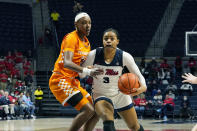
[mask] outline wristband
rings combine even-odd
[[[83,70],[82,74],[86,76],[89,75],[90,75],[91,71],[91,69],[85,68],[83,68]]]

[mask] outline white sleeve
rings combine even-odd
[[[123,51],[123,66],[126,66],[128,68],[129,72],[136,74],[138,76],[140,84],[146,87],[146,84],[145,79],[141,73],[132,56],[128,53]]]
[[[83,67],[92,66],[95,59],[96,49],[95,49],[91,51],[90,51],[85,61],[82,65]]]

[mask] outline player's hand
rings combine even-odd
[[[97,78],[97,75],[100,75],[104,73],[103,69],[96,68],[92,68],[90,74],[90,76]]]
[[[140,86],[140,88],[135,88],[131,91],[134,92],[130,94],[133,96],[135,96],[140,94],[146,91],[147,89],[147,87],[145,86]]]
[[[83,78],[87,76],[91,76],[97,78],[96,76],[102,74],[103,74],[104,70],[103,72],[103,69],[96,68],[92,67],[85,67],[84,69],[83,67],[83,72],[81,73],[79,73],[80,78]]]
[[[197,77],[196,77],[190,73],[184,73],[186,74],[182,75],[182,78],[186,79],[182,81],[183,83],[187,82],[193,84],[197,84]]]

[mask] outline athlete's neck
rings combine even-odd
[[[81,41],[85,42],[85,38],[83,37],[86,36],[82,33],[78,31],[77,32],[77,33]]]
[[[116,51],[116,49],[114,48],[104,48],[104,57],[105,61],[110,63],[113,59],[115,55]]]

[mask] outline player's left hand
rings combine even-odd
[[[134,88],[132,92],[134,92],[130,94],[133,96],[135,96],[140,94],[146,91],[147,89],[147,87],[145,86],[140,86],[140,88]],[[135,90],[136,90],[136,91],[135,92]]]

